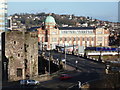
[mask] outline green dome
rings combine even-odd
[[[55,25],[56,24],[55,19],[51,16],[47,16],[45,22],[45,24],[50,24]]]

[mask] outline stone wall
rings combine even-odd
[[[18,80],[27,78],[28,75],[28,78],[31,76],[37,75],[38,73],[38,41],[37,32],[29,32],[13,31],[8,31],[7,33],[6,31],[5,38],[6,36],[5,45],[5,54],[9,61],[8,62],[8,79],[11,80]]]

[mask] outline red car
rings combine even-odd
[[[64,80],[72,78],[73,77],[67,74],[62,74],[59,78],[61,79],[59,80]]]

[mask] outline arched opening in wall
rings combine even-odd
[[[18,43],[15,41],[12,42],[16,45]]]

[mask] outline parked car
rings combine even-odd
[[[20,84],[23,85],[36,85],[40,83],[39,81],[33,80],[20,80]]]
[[[60,80],[64,80],[72,78],[73,77],[67,74],[62,74],[59,78]]]
[[[27,84],[27,80],[20,80],[20,85],[26,85]]]
[[[67,60],[64,58],[62,58],[61,61],[64,62]]]

